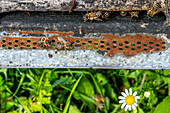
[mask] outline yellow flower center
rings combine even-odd
[[[128,105],[133,105],[135,102],[135,97],[131,95],[129,95],[125,97],[125,103]]]

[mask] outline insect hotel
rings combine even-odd
[[[54,68],[77,68],[81,67],[86,68],[111,68],[152,69],[170,69],[170,0],[89,0],[33,0],[19,0],[15,1],[7,0],[1,0],[0,3],[0,59],[0,67],[35,67],[42,68],[47,67]]]

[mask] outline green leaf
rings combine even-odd
[[[144,113],[144,112],[139,106],[138,109],[138,113]]]
[[[107,97],[105,97],[105,102],[106,110],[109,111],[110,105],[110,99]]]
[[[170,75],[170,70],[163,70],[163,74],[166,76]]]
[[[72,104],[69,109],[69,112],[67,113],[81,113],[77,107],[76,106],[72,106]]]
[[[102,75],[104,74],[98,73],[94,75],[97,79],[97,82],[101,84],[101,85],[105,85],[108,81],[106,78],[106,76]]]
[[[115,93],[113,88],[112,88],[110,84],[106,84],[104,88],[106,89],[106,94],[112,99],[117,102],[118,102],[117,94]]]
[[[77,88],[77,91],[90,97],[93,97],[94,95],[94,89],[92,85],[88,79],[84,76],[81,80]]]
[[[1,72],[4,73],[6,81],[8,79],[7,74],[7,69],[6,68],[2,68],[1,70],[0,68],[0,74]]]
[[[170,109],[169,105],[170,107],[170,96],[168,96],[158,105],[157,106],[154,112],[155,113],[169,113]]]

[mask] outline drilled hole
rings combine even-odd
[[[10,45],[12,45],[12,42],[7,43]]]
[[[52,44],[51,47],[55,47],[55,44]]]
[[[6,41],[7,40],[3,40],[1,41],[5,43]]]
[[[113,41],[113,43],[117,43],[117,41]]]
[[[110,50],[109,46],[107,49],[108,50]]]
[[[82,45],[86,45],[86,43],[82,43]]]
[[[24,49],[24,47],[20,47],[20,49]]]
[[[132,48],[130,49],[134,51],[135,49],[136,48]]]
[[[33,49],[36,49],[36,47],[33,47]]]
[[[89,48],[93,47],[91,46],[93,45],[88,45]]]
[[[105,46],[103,45],[99,46],[102,48]]]
[[[126,41],[124,42],[127,44],[130,42]]]
[[[92,41],[88,41],[88,43],[92,43]]]
[[[104,41],[99,41],[102,43],[104,43]]]
[[[149,49],[145,48],[144,47],[144,51],[147,51]]]
[[[119,48],[119,50],[123,50],[123,48]]]
[[[39,47],[43,47],[43,45],[39,45]]]
[[[110,43],[105,44],[108,46],[110,46]]]
[[[116,46],[113,46],[113,48],[116,48]]]
[[[81,47],[81,44],[76,44],[75,47]]]
[[[28,43],[32,41],[31,40],[27,40]]]
[[[125,46],[125,48],[129,48],[129,46]]]
[[[2,47],[6,47],[6,45],[2,45]]]
[[[99,48],[96,47],[93,49],[97,50]]]
[[[139,42],[138,40],[137,44],[141,44],[140,40]]]
[[[94,45],[98,45],[98,43],[94,43]]]
[[[156,46],[159,46],[159,44],[156,44]]]
[[[18,45],[14,45],[14,47],[18,47]]]
[[[162,44],[165,44],[165,42],[162,42]]]
[[[143,44],[143,46],[147,46],[147,44]]]
[[[21,42],[21,45],[24,45],[24,42]]]
[[[135,46],[136,45],[132,43],[131,46]]]
[[[153,42],[151,41],[148,43],[153,44]]]
[[[30,47],[30,45],[27,45],[27,47]]]
[[[123,46],[123,44],[121,43],[119,43],[119,46]]]
[[[8,49],[12,49],[12,47],[8,47]]]
[[[150,46],[151,50],[153,47],[154,46]]]
[[[158,48],[155,50],[159,51],[161,49]]]
[[[131,38],[133,39],[135,37],[132,36]]]
[[[36,45],[38,43],[34,42],[33,45]]]
[[[137,46],[137,48],[141,48],[141,46]]]
[[[163,46],[161,47],[164,49],[167,47]]]
[[[55,42],[55,40],[50,41],[53,42]]]
[[[16,40],[15,40],[16,43],[20,41]]]
[[[81,41],[77,40],[76,39],[76,43],[79,43]]]

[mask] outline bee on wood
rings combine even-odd
[[[109,13],[111,12],[103,12],[101,16],[102,18],[108,20],[108,17],[111,15]]]
[[[159,3],[154,4],[156,5],[152,5],[152,7],[148,10],[147,15],[149,18],[152,17],[157,13],[161,11],[160,8],[161,10],[161,4]]]
[[[45,32],[45,37],[41,37],[38,41],[38,43],[42,44],[42,48],[46,47],[50,47],[51,43],[51,42],[48,37],[46,33],[46,30]]]
[[[102,96],[103,95],[97,94],[96,93],[95,100],[97,104],[100,109],[104,109],[104,100]]]
[[[91,14],[90,12],[89,14],[87,10],[87,14],[86,13],[83,17],[84,22],[88,21],[86,20],[91,20],[91,24],[93,20],[102,21],[102,19],[100,19],[100,18],[102,14],[102,12],[100,11],[94,11],[93,13],[91,9]]]
[[[57,53],[57,51],[61,50],[65,50],[65,55],[67,52],[67,50],[70,50],[71,44],[71,43],[64,40],[63,38],[59,37],[58,38],[59,42],[57,43],[56,48],[57,50],[54,52]]]
[[[126,16],[127,15],[127,11],[120,11],[120,15],[122,16]]]
[[[132,11],[130,12],[129,12],[131,16],[131,20],[133,23],[133,21],[138,19],[138,17],[139,11]]]

